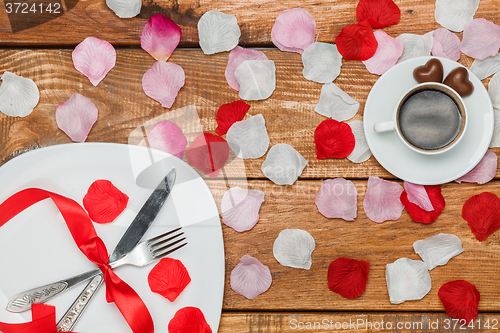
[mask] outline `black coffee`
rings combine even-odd
[[[459,108],[452,98],[440,91],[431,88],[422,91],[418,91],[405,100],[400,109],[399,114],[399,125],[401,133],[407,141],[415,147],[427,150],[434,150],[442,148],[448,145],[457,137],[461,130],[462,124],[462,117]]]

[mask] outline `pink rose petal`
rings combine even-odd
[[[444,28],[440,28],[433,31],[433,38],[434,36],[433,46],[431,51],[433,56],[442,57],[450,59],[457,62],[460,58],[460,40],[457,35]]]
[[[230,87],[239,92],[240,86],[235,77],[234,74],[237,67],[247,60],[268,60],[265,54],[261,51],[250,49],[246,49],[237,45],[229,54],[227,66],[225,72],[225,76],[228,83]]]
[[[367,188],[363,205],[366,214],[369,219],[375,222],[381,223],[387,220],[395,220],[399,219],[404,208],[400,200],[400,196],[403,191],[403,187],[396,182],[384,180],[378,177],[370,176],[367,184]]]
[[[237,231],[240,232],[246,231],[252,229],[259,220],[259,212],[261,205],[264,201],[264,192],[257,190],[249,190],[238,187],[233,187],[225,193],[221,201],[221,212],[223,223]]]
[[[488,182],[494,178],[496,174],[498,161],[497,155],[492,151],[488,150],[480,162],[469,172],[455,181],[455,182],[459,183],[464,182],[468,182],[480,184],[484,184]]]
[[[141,44],[141,47],[157,60],[161,60],[166,61],[173,52],[179,43],[181,38],[181,28],[174,22],[161,14],[157,14],[152,16],[144,26],[142,31],[140,40]]]
[[[404,181],[404,188],[407,193],[408,200],[418,206],[422,209],[426,211],[434,211],[434,208],[426,190],[424,186]]]
[[[293,9],[288,9],[281,12],[276,19],[275,23],[272,28],[271,34],[271,38],[273,42],[280,50],[285,51],[302,53],[308,46],[314,42],[314,39],[316,24],[314,19],[309,12],[301,8],[295,8]]]
[[[182,131],[175,123],[168,121],[162,121],[154,126],[149,133],[146,138],[150,147],[164,151],[173,155],[179,158],[182,158],[187,144],[187,140]]]
[[[335,179],[328,179],[323,182],[320,190],[316,196],[315,202],[318,209],[321,214],[328,218],[341,218],[347,221],[353,221],[357,215],[357,190],[352,181],[346,180],[342,178],[337,178]]]
[[[401,41],[394,38],[390,36],[382,30],[378,30],[373,32],[378,43],[377,49],[374,55],[369,59],[363,62],[370,73],[375,74],[381,75],[393,66],[394,66],[403,53],[404,45]]]
[[[115,65],[116,61],[116,52],[113,46],[109,42],[93,37],[88,37],[79,44],[78,44],[72,53],[73,64],[76,69],[87,77],[94,86],[97,86],[107,74]]]
[[[483,60],[488,57],[493,56],[498,54],[500,47],[500,26],[493,23],[482,18],[477,18],[466,24],[463,33],[463,38],[461,44],[461,51],[465,54],[476,59]]]
[[[249,299],[253,299],[262,293],[268,290],[272,282],[272,277],[269,268],[263,264],[257,259],[247,254],[242,257],[239,263],[232,271],[230,277],[230,284],[233,291],[244,296]]]
[[[163,107],[170,108],[176,99],[178,92],[185,83],[185,74],[183,70],[179,65],[169,62],[157,61],[144,75],[142,79],[142,86],[146,95],[159,102],[160,102]]]
[[[57,109],[55,114],[58,127],[64,132],[75,142],[84,142],[86,139],[93,125],[96,121],[98,117],[98,110],[91,100],[77,93],[75,93],[66,101],[60,104]]]

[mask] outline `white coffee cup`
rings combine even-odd
[[[465,105],[460,95],[451,88],[443,84],[434,82],[425,82],[417,85],[404,94],[398,103],[394,111],[392,120],[375,123],[373,127],[375,132],[381,133],[391,131],[395,131],[403,143],[412,150],[421,154],[432,155],[443,153],[453,148],[462,138],[467,125],[467,113]]]

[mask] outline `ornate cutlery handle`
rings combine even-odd
[[[70,332],[88,305],[90,301],[103,282],[103,275],[102,273],[92,278],[92,279],[61,319],[58,323],[56,327],[56,332]]]
[[[68,279],[45,285],[40,287],[34,288],[16,295],[11,298],[8,303],[6,309],[11,312],[23,312],[31,309],[31,305],[37,303],[42,303],[57,295],[63,291],[76,285],[101,273],[101,269],[96,269],[85,273],[80,274]]]

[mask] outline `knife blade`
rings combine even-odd
[[[109,259],[108,263],[114,262],[132,250],[139,242],[149,228],[169,196],[176,180],[176,172],[175,167],[172,167],[160,182],[144,204],[119,241]],[[6,309],[11,312],[21,312],[31,310],[31,304],[42,303],[70,288],[88,279],[95,277],[102,272],[99,268],[94,270],[78,275],[65,280],[61,280],[53,283],[31,289],[13,296],[7,304]]]

